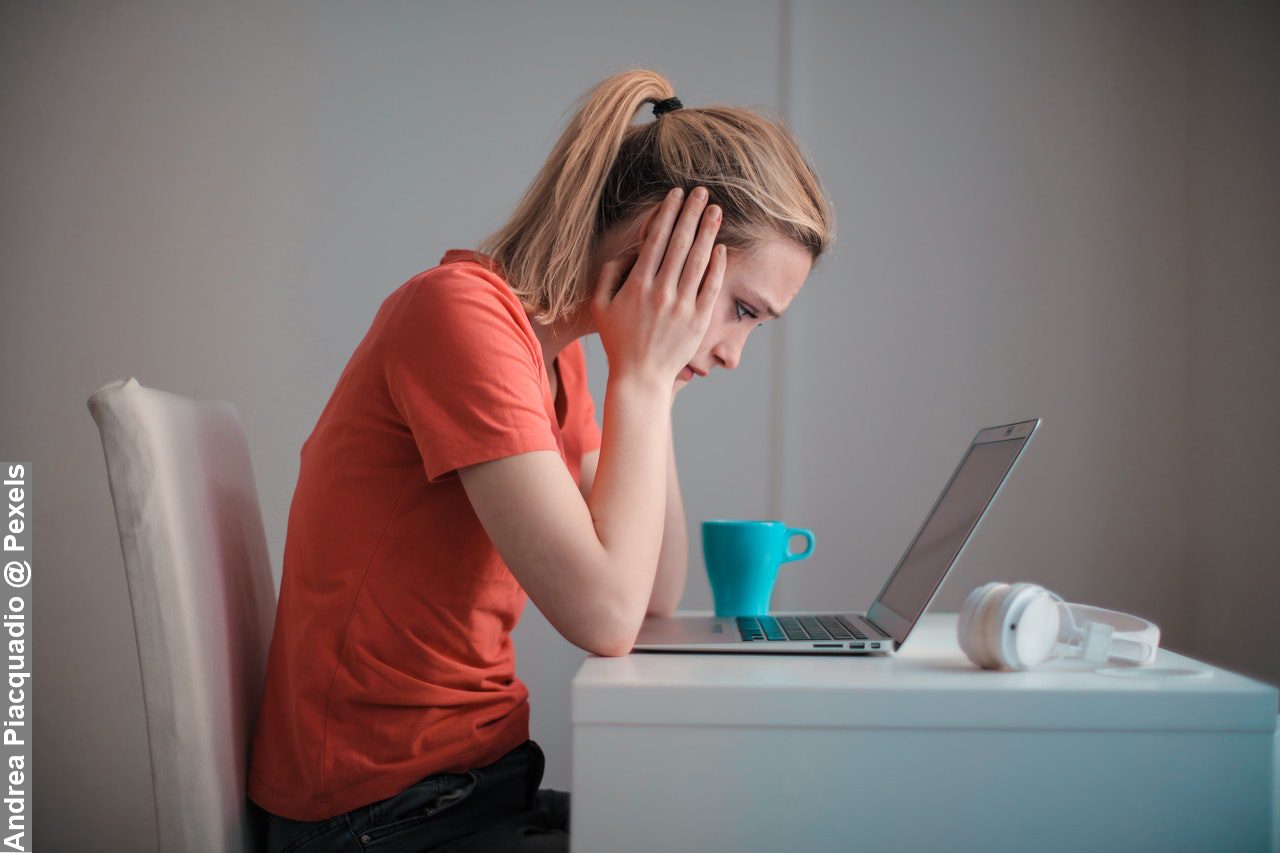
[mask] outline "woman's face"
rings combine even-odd
[[[801,288],[811,269],[812,259],[808,251],[779,235],[744,253],[732,252],[728,256],[724,282],[718,295],[708,330],[690,365],[697,375],[705,376],[714,368],[733,369],[739,364],[746,339],[754,329],[775,318],[768,309],[773,308],[779,316],[785,312]],[[637,217],[627,226],[611,230],[596,247],[593,263],[597,277],[605,259],[616,256],[637,255],[659,206],[655,204],[649,211]],[[677,380],[677,388],[682,387],[692,380]]]
[[[739,364],[746,339],[755,328],[785,313],[809,274],[812,263],[810,253],[792,241],[778,236],[743,254],[729,254],[724,281],[713,311],[709,328],[690,366],[697,375],[706,375],[714,368],[733,369]]]

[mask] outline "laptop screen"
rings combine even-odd
[[[1030,428],[1016,429],[1012,438],[999,438],[1006,428],[982,430],[971,446],[877,600],[877,608],[886,607],[901,619],[875,620],[883,627],[888,623],[899,629],[889,631],[900,641],[919,618],[993,499],[1038,422],[1030,422]]]

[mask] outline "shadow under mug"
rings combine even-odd
[[[789,527],[780,520],[703,520],[702,525],[702,545],[705,564],[713,595],[716,617],[766,614],[779,568],[782,563],[805,559],[811,555],[814,547],[814,535],[809,529]],[[789,550],[790,539],[796,535],[807,538],[807,548],[802,552],[793,554]]]

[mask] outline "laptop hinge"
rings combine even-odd
[[[893,640],[892,635],[868,617],[863,616],[864,620],[865,621],[872,626],[884,637]]]

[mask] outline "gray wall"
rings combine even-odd
[[[1189,181],[1192,191],[1188,277],[1191,283],[1191,434],[1186,456],[1192,475],[1186,518],[1191,534],[1186,559],[1194,614],[1192,646],[1202,658],[1280,684],[1280,650],[1273,618],[1280,607],[1280,454],[1276,446],[1280,413],[1280,120],[1280,4],[1270,3],[1263,15],[1253,4],[1194,6],[1191,25],[1195,33],[1190,60],[1193,100],[1190,119]]]
[[[693,383],[673,414],[693,554],[684,608],[710,607],[696,523],[704,517],[781,517],[817,531],[815,557],[784,568],[773,602],[779,608],[869,604],[973,433],[980,425],[1037,415],[1043,428],[933,607],[954,611],[972,586],[990,579],[1040,581],[1069,598],[1143,614],[1161,623],[1168,647],[1280,683],[1273,629],[1258,626],[1277,605],[1276,366],[1277,277],[1277,17],[1274,5],[1131,3],[760,3],[501,4],[333,4],[9,3],[0,8],[4,169],[1,452],[32,462],[38,580],[35,815],[45,849],[76,849],[106,837],[139,851],[154,845],[137,658],[101,447],[83,401],[103,382],[132,375],[163,390],[235,402],[247,430],[276,573],[301,445],[383,297],[453,247],[468,247],[503,220],[548,152],[576,96],[605,75],[638,65],[666,72],[687,106],[725,102],[786,110],[837,203],[840,239],[784,320],[756,331],[739,369]],[[545,787],[570,788],[568,685],[584,654],[560,638],[532,605],[517,630],[518,670],[532,691],[533,735],[549,753]],[[594,392],[602,403],[606,361],[596,338],[586,341]],[[1220,630],[1237,613],[1250,619],[1231,635]]]
[[[838,258],[806,285],[805,301],[787,330],[784,500],[790,514],[826,532],[816,565],[788,569],[788,604],[818,601],[844,577],[858,603],[872,601],[978,428],[1038,415],[1041,429],[933,606],[957,611],[969,590],[987,580],[1040,582],[1069,599],[1145,614],[1162,624],[1170,646],[1187,648],[1190,626],[1185,534],[1187,333],[1185,136],[1186,16],[1161,4],[881,4],[848,9],[838,3],[797,8],[794,119],[830,184],[842,217]]]

